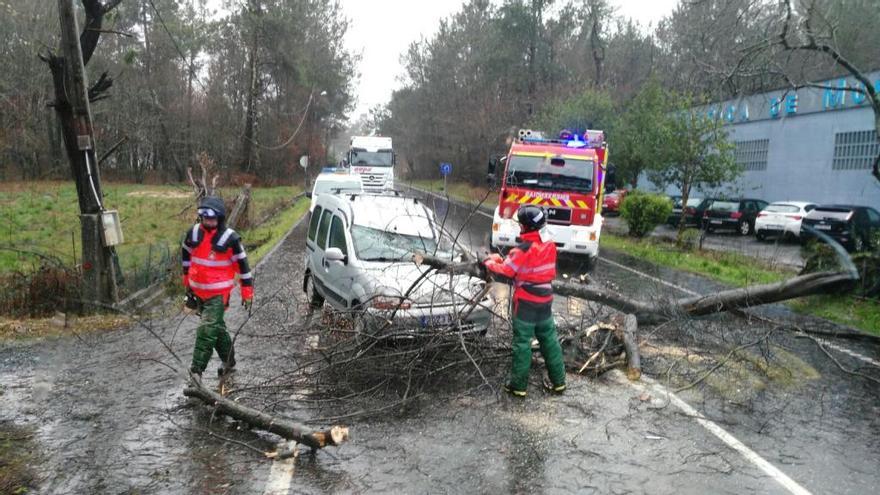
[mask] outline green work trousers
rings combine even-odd
[[[553,317],[537,322],[528,322],[514,316],[513,326],[512,360],[511,375],[509,385],[515,391],[526,391],[528,383],[528,378],[532,357],[531,342],[533,338],[537,338],[541,352],[548,370],[549,378],[554,386],[565,384],[565,371],[562,352],[558,339]]]
[[[202,302],[201,322],[198,328],[192,359],[191,371],[195,373],[202,373],[206,368],[215,348],[221,360],[230,365],[234,364],[232,341],[226,327],[224,319],[225,305],[223,296],[216,296]]]

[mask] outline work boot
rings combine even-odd
[[[223,366],[221,365],[217,370],[218,377],[222,377],[226,375],[228,375],[236,371],[235,364],[233,363],[228,366]]]
[[[543,383],[543,387],[546,392],[556,395],[561,395],[565,393],[566,387],[564,383],[559,385],[555,385],[548,379],[544,379]]]
[[[512,388],[510,384],[503,384],[503,390],[510,395],[514,397],[520,398],[524,398],[527,396],[527,392],[524,390],[516,390]]]

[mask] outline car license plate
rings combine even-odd
[[[422,328],[433,327],[441,327],[448,326],[452,324],[452,314],[440,314],[442,315],[420,316],[420,324]]]
[[[831,230],[831,225],[824,225],[818,224],[814,226],[816,227],[815,228],[819,230]]]
[[[710,223],[713,224],[722,224],[722,220],[710,220]]]
[[[768,225],[767,224],[766,229],[773,230],[782,230],[782,226],[780,225]]]

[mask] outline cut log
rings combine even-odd
[[[348,439],[349,431],[347,427],[339,426],[334,426],[327,430],[312,432],[307,431],[301,426],[289,420],[277,417],[233,401],[213,391],[200,386],[190,386],[184,390],[184,396],[197,398],[209,405],[216,408],[218,412],[247,423],[255,427],[307,446],[313,449],[319,449],[329,446],[337,446]]]
[[[640,354],[638,345],[637,334],[638,325],[636,317],[631,314],[627,314],[624,318],[622,331],[621,329],[623,343],[626,351],[627,361],[627,368],[626,375],[631,380],[638,380],[641,375]]]

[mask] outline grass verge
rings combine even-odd
[[[450,182],[448,185],[448,193],[450,197],[468,203],[476,204],[482,201],[483,205],[495,208],[498,204],[498,191],[489,191],[488,188],[480,186],[473,186],[467,183],[455,182]],[[419,180],[411,181],[411,185],[439,194],[443,194],[444,181],[441,179],[436,180]]]
[[[9,422],[3,421],[0,424],[0,493],[14,495],[18,495],[30,493],[37,488],[37,480],[35,471],[30,467],[34,461],[33,457],[34,447],[32,437],[33,433],[24,428],[19,427]],[[2,396],[2,388],[0,388],[0,396]]]
[[[769,265],[755,258],[735,253],[708,251],[684,251],[667,242],[650,239],[637,240],[603,231],[601,245],[662,266],[697,274],[735,287],[778,282],[796,275],[795,271]],[[787,301],[786,305],[796,312],[820,317],[876,335],[880,335],[880,302],[848,295],[825,294],[805,297]]]
[[[283,210],[261,225],[242,233],[243,238],[248,250],[248,256],[252,266],[258,262],[278,243],[294,224],[300,220],[309,210],[310,200],[306,198],[300,198],[295,204]]]

